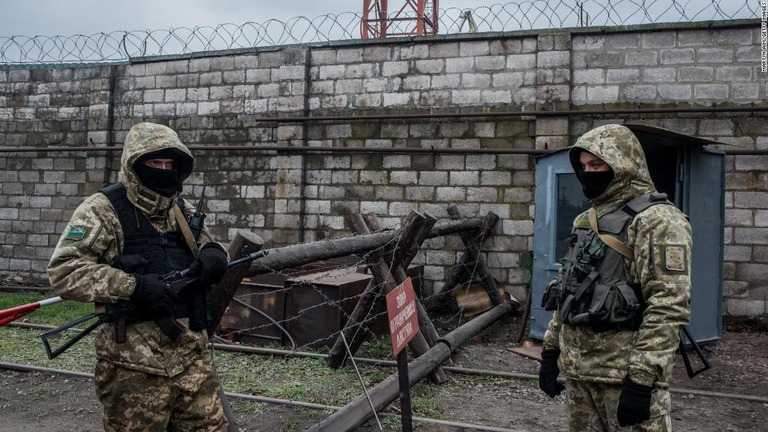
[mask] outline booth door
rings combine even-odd
[[[691,323],[688,328],[693,338],[700,342],[717,340],[721,337],[724,233],[724,154],[720,151],[702,148],[690,151],[686,164],[685,195],[681,209],[690,217],[693,243],[691,271]]]
[[[537,159],[535,208],[534,219],[534,239],[531,310],[529,337],[542,340],[553,312],[542,310],[541,299],[546,285],[555,278],[561,266],[560,260],[565,256],[568,246],[567,242],[574,218],[590,206],[581,190],[581,186],[569,162],[567,149]]]

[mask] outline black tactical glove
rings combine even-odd
[[[619,398],[619,402],[617,412],[617,418],[620,426],[624,427],[638,424],[650,419],[650,415],[651,395],[654,388],[633,382],[627,374],[623,382],[623,387]]]
[[[219,244],[211,242],[202,246],[198,255],[190,266],[190,272],[195,275],[199,276],[200,284],[206,288],[215,283],[219,282],[225,275],[228,267],[227,254]]]
[[[174,316],[175,305],[178,300],[176,294],[172,292],[168,285],[161,280],[158,274],[153,273],[143,275],[135,274],[133,275],[136,280],[136,287],[130,297],[131,301],[135,302],[141,309],[143,315],[150,319],[156,319]]]
[[[542,351],[541,355],[542,359],[539,374],[539,388],[549,396],[553,398],[561,393],[565,388],[565,386],[558,382],[557,378],[559,374],[559,369],[557,365],[557,361],[560,354],[560,349],[547,349]]]

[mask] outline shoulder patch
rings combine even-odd
[[[686,271],[686,247],[683,245],[664,245],[664,264],[667,271],[682,272]]]
[[[586,212],[584,212],[576,217],[574,220],[572,228],[575,229],[591,229],[589,221]]]
[[[82,241],[85,237],[86,238],[91,229],[91,228],[85,226],[80,225],[76,226],[70,226],[67,232],[64,237],[64,240],[74,242]]]

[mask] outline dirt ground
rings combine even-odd
[[[677,356],[677,363],[673,385],[673,427],[677,431],[768,431],[768,387],[765,380],[768,375],[768,325],[764,319],[743,321],[727,321],[720,341],[706,345],[704,350],[714,368],[692,379],[686,376],[681,356]],[[564,398],[551,399],[538,390],[534,380],[490,379],[481,376],[450,374],[450,381],[440,385],[434,402],[447,410],[450,421],[525,431],[567,431]],[[101,414],[90,380],[47,373],[0,370],[0,430],[18,432],[46,432],[101,431]],[[517,338],[521,317],[514,314],[495,324],[471,342],[459,348],[452,358],[455,366],[479,369],[536,374],[538,362],[510,352],[510,348],[518,347]],[[303,430],[325,418],[330,412],[269,404],[262,410],[244,410],[242,402],[232,399],[231,406],[243,431],[286,431]],[[473,429],[414,421],[414,430],[431,431],[460,431]],[[399,419],[383,421],[384,430],[400,430]],[[358,429],[362,431],[380,430],[373,420]],[[704,390],[719,393],[718,397],[695,394],[694,390]],[[733,395],[758,397],[757,401],[733,398]]]

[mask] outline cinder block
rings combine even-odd
[[[466,57],[464,58],[449,58],[445,59],[445,72],[453,74],[457,73],[468,72],[472,71],[474,66],[474,58],[470,57]],[[403,73],[407,72],[407,67],[406,67]]]
[[[539,52],[537,59],[537,67],[542,68],[561,67],[568,66],[570,59],[570,51],[546,51],[544,52]]]
[[[674,49],[665,49],[661,50],[660,55],[661,64],[667,65],[684,64],[689,64],[694,62],[695,54],[694,50],[691,48],[678,48]]]
[[[726,302],[732,299],[747,299],[749,296],[749,285],[747,282],[739,281],[727,280],[723,282],[723,297]]]
[[[768,309],[766,305],[767,301],[765,299],[733,298],[727,298],[724,302],[725,315],[734,316],[757,316],[765,314]]]
[[[678,80],[682,82],[692,81],[705,82],[712,81],[714,77],[714,68],[707,66],[692,66],[690,67],[680,67],[678,71]]]
[[[697,62],[703,64],[733,63],[734,49],[718,48],[699,48],[697,51]]]
[[[587,89],[587,98],[589,102],[596,103],[604,103],[617,102],[619,98],[619,86],[589,86]]]
[[[682,30],[678,32],[678,46],[682,47],[693,46],[691,47],[706,46],[710,46],[714,45],[714,33],[710,30]]]
[[[440,201],[455,202],[464,202],[466,199],[466,189],[462,187],[437,187],[436,190],[437,199]]]
[[[669,84],[665,85],[659,85],[658,88],[659,95],[662,99],[675,100],[686,100],[686,101],[691,99],[692,90],[690,85],[674,84]]]
[[[592,35],[577,35],[579,36],[574,36],[571,42],[572,50],[573,51],[603,50],[605,47],[605,37]]]
[[[605,36],[605,49],[624,49],[639,48],[641,43],[642,35],[641,33],[621,33],[617,34],[613,34]]]
[[[627,85],[622,88],[621,92],[624,100],[631,101],[654,101],[657,95],[656,86],[652,85]]]
[[[463,41],[459,43],[459,55],[462,57],[472,57],[486,55],[490,54],[490,43],[486,40],[481,40],[477,41]]]
[[[606,80],[605,80],[607,84],[618,83],[634,83],[639,81],[640,77],[640,69],[610,69],[606,70]]]
[[[479,203],[488,202],[497,202],[499,193],[496,188],[488,187],[467,187],[467,200],[471,202],[481,202]]]

